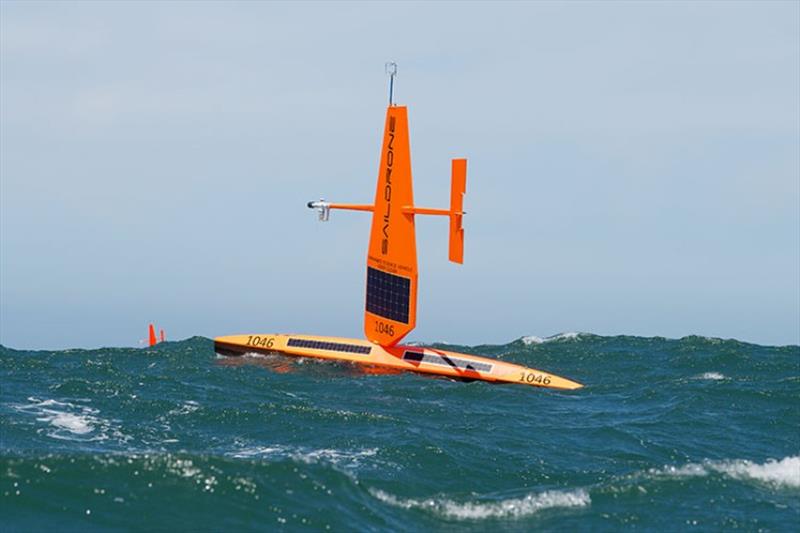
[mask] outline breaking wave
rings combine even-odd
[[[369,448],[358,450],[316,449],[310,449],[299,447],[292,447],[276,445],[246,448],[228,454],[232,457],[243,459],[262,458],[279,460],[284,459],[289,459],[309,464],[324,463],[330,464],[335,466],[358,467],[363,459],[375,456],[378,452],[377,448]]]
[[[460,520],[476,520],[492,518],[518,518],[531,515],[543,510],[553,508],[563,508],[586,507],[592,502],[589,495],[585,490],[561,491],[555,490],[529,494],[521,498],[517,498],[485,502],[477,501],[459,502],[446,498],[410,499],[399,498],[382,490],[370,489],[370,493],[379,500],[390,505],[405,509],[422,509],[443,517]]]
[[[756,463],[746,460],[708,462],[708,467],[713,470],[724,474],[735,479],[749,479],[777,486],[800,488],[800,456],[785,457],[780,460],[769,460],[762,464]]]
[[[521,341],[526,345],[534,345],[557,341],[576,340],[586,334],[579,332],[566,332],[546,337],[530,336],[521,337]]]
[[[41,400],[34,397],[28,397],[29,404],[18,404],[11,406],[17,411],[34,416],[36,421],[48,424],[38,431],[54,439],[80,441],[101,441],[113,438],[122,441],[128,441],[128,437],[110,421],[99,416],[99,411],[87,405],[51,399]]]
[[[718,381],[728,379],[725,375],[718,372],[708,372],[695,376],[695,379],[702,380]]]
[[[800,456],[792,456],[777,460],[771,459],[761,464],[746,460],[708,460],[701,463],[690,463],[679,467],[669,466],[659,469],[652,469],[647,472],[654,477],[669,477],[682,478],[706,476],[712,473],[718,473],[734,479],[743,480],[751,480],[777,487],[800,488]]]

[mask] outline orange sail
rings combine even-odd
[[[151,322],[151,324],[149,324],[149,339],[148,346],[153,346],[157,344],[157,340],[154,326]]]
[[[416,250],[415,215],[449,216],[450,220],[449,243],[449,260],[463,264],[464,243],[463,216],[463,198],[466,187],[466,159],[453,159],[452,164],[452,185],[450,209],[414,207],[407,110],[405,106],[390,105],[387,110],[375,200],[372,205],[332,203],[324,200],[308,202],[308,207],[318,210],[320,220],[327,221],[331,209],[366,211],[372,213],[372,221],[367,259],[367,280],[364,322],[364,331],[367,339],[382,346],[392,347],[413,330],[416,324],[418,272]]]
[[[377,187],[375,198],[367,261],[367,282],[364,330],[367,339],[384,346],[392,346],[414,329],[416,323],[417,267],[414,215],[403,208],[413,207],[413,195],[407,111],[406,107],[390,106],[387,111]]]

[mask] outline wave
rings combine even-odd
[[[167,414],[167,416],[189,415],[195,412],[200,409],[200,404],[193,400],[186,400],[180,407],[170,410]]]
[[[448,498],[410,499],[400,498],[379,489],[369,489],[370,494],[379,500],[390,505],[405,509],[421,509],[446,518],[461,520],[476,520],[492,518],[517,518],[531,515],[546,509],[557,508],[587,507],[592,502],[588,493],[582,489],[567,491],[552,490],[539,493],[532,493],[520,498],[507,499],[498,501],[486,501],[458,502]]]
[[[774,487],[800,488],[800,456],[790,456],[780,460],[770,459],[761,464],[746,460],[739,459],[733,460],[707,460],[700,463],[689,463],[680,467],[670,466],[659,469],[650,469],[647,474],[654,477],[669,477],[680,478],[708,476],[712,473],[718,473],[737,480],[750,480],[770,485]]]
[[[564,332],[566,333],[561,333],[547,337],[529,336],[525,336],[520,339],[524,345],[535,345],[557,341],[568,341],[581,339],[581,337],[594,336],[590,334],[579,332]]]
[[[604,335],[587,332],[570,331],[543,337],[532,335],[524,336],[506,343],[494,344],[481,344],[481,346],[506,346],[521,342],[527,346],[563,341],[579,341],[586,342],[595,341],[603,343],[618,341],[639,342],[657,342],[678,343],[682,345],[711,346],[720,348],[741,346],[786,349],[797,349],[800,345],[794,344],[778,344],[774,345],[758,344],[736,339],[697,335],[688,335],[681,337],[647,336],[635,335]],[[204,351],[213,350],[213,339],[200,336],[193,336],[185,339],[160,343],[152,347],[116,347],[94,348],[73,348],[57,350],[34,350],[13,348],[0,344],[0,355],[42,354],[105,355],[112,353],[116,355],[151,355],[167,353],[184,349],[192,351],[199,350]],[[413,340],[403,344],[410,346],[428,346],[435,345],[468,346],[443,340],[432,342]],[[260,353],[251,353],[245,355],[256,358],[265,356]]]
[[[689,335],[677,338],[673,338],[658,336],[616,335],[603,335],[586,332],[576,332],[565,332],[545,337],[541,337],[534,335],[524,336],[518,339],[526,345],[536,345],[550,342],[565,341],[578,341],[599,340],[603,341],[624,340],[677,342],[683,344],[698,344],[718,346],[719,345],[739,345],[758,346],[748,342],[735,339],[725,339],[717,337],[694,335]]]
[[[747,460],[712,462],[708,464],[710,468],[735,479],[749,479],[777,486],[800,488],[800,456],[782,458],[781,460],[769,460],[761,465]]]
[[[37,421],[46,423],[47,427],[40,430],[53,439],[80,441],[101,441],[113,438],[123,442],[131,439],[126,435],[110,421],[100,416],[98,410],[86,405],[51,399],[41,400],[34,397],[28,397],[29,404],[16,404],[11,406],[17,411],[35,416]]]
[[[95,420],[88,416],[77,415],[70,413],[64,413],[52,411],[48,413],[43,413],[42,417],[37,418],[37,420],[49,422],[54,427],[65,430],[70,433],[81,435],[94,431],[94,425],[92,424]]]
[[[378,452],[378,448],[367,448],[359,450],[341,450],[325,448],[321,449],[312,449],[277,445],[275,446],[262,446],[245,448],[227,454],[232,457],[241,459],[264,458],[281,460],[288,459],[309,464],[325,463],[335,466],[343,466],[353,468],[359,467],[364,458],[375,456]]]
[[[718,381],[728,379],[724,374],[717,372],[706,372],[696,376],[693,378],[699,380],[703,380]]]

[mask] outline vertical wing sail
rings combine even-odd
[[[387,112],[373,214],[367,262],[367,281],[364,329],[366,338],[383,346],[392,346],[414,329],[416,321],[417,266],[414,216],[410,213],[404,213],[402,208],[413,206],[413,194],[407,113],[407,108],[402,106],[390,106]]]
[[[154,325],[151,323],[150,325],[149,323],[148,334],[149,332],[148,339],[148,346],[153,346],[158,343],[157,342]]]

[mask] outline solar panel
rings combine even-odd
[[[427,363],[442,366],[446,366],[456,368],[463,370],[470,370],[484,372],[491,372],[493,365],[481,362],[472,361],[453,357],[434,354],[427,354],[419,352],[406,351],[403,356],[404,360]]]
[[[371,313],[393,321],[408,324],[409,319],[410,279],[382,271],[368,266],[366,310]]]
[[[290,338],[287,343],[288,346],[293,347],[305,348],[353,353],[363,354],[365,355],[371,353],[371,347],[367,346],[330,342],[302,339]]]

